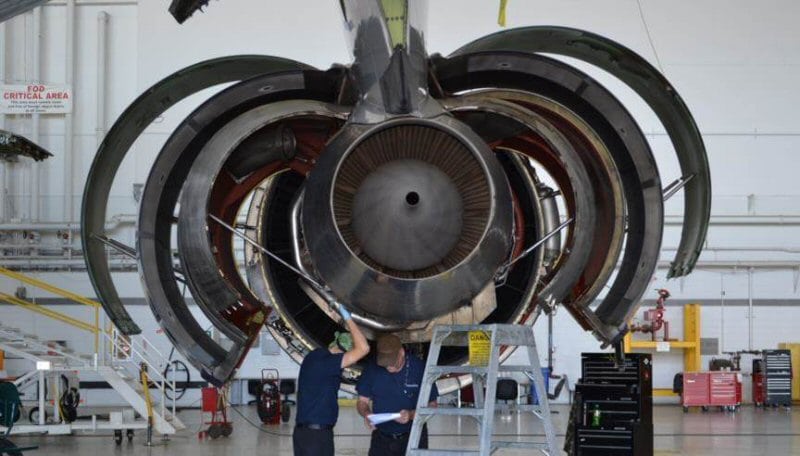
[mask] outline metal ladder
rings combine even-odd
[[[556,448],[556,435],[551,416],[532,326],[502,324],[486,325],[443,325],[435,327],[420,391],[406,456],[425,455],[464,455],[487,456],[502,448],[527,449],[538,449],[551,456],[559,454]],[[546,438],[545,442],[516,442],[492,440],[496,400],[495,398],[498,375],[500,371],[529,373],[539,400],[539,405],[516,405],[518,410],[532,413],[542,420]],[[471,416],[479,422],[479,450],[418,449],[423,425],[432,417],[437,416]],[[429,408],[427,403],[434,382],[444,374],[472,374],[475,395],[475,408]],[[476,331],[489,335],[490,341],[489,359],[487,366],[445,366],[437,364],[442,346],[469,347],[469,334]],[[499,351],[501,345],[528,347],[529,365],[499,365]],[[485,396],[481,394],[485,386]]]

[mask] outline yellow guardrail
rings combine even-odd
[[[17,297],[0,292],[0,300],[24,308],[28,310],[63,322],[90,332],[95,332],[99,329],[87,323],[73,318],[69,316],[46,308],[29,301],[17,298]]]
[[[9,294],[0,292],[0,300],[4,301],[8,303],[45,316],[83,330],[93,333],[94,339],[95,353],[99,353],[100,337],[101,328],[100,323],[100,316],[101,304],[95,301],[76,294],[23,274],[0,267],[0,275],[5,276],[62,297],[79,304],[91,307],[94,311],[94,320],[93,324],[75,318],[70,316],[44,307]]]
[[[28,284],[68,299],[78,303],[92,307],[100,308],[101,304],[95,301],[52,285],[42,281],[8,269],[0,267],[0,274],[4,275],[8,277]]]

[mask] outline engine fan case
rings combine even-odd
[[[464,124],[448,116],[432,119],[405,118],[386,122],[376,126],[350,124],[329,144],[308,179],[303,206],[303,232],[315,269],[334,294],[359,312],[389,321],[421,321],[437,317],[466,304],[493,279],[498,268],[508,257],[512,243],[511,239],[513,212],[507,179],[495,156],[483,140]],[[358,154],[361,146],[393,129],[405,130],[418,128],[435,130],[431,134],[441,133],[444,138],[433,144],[455,141],[464,150],[454,152],[455,159],[465,167],[476,165],[481,173],[471,182],[456,182],[465,205],[461,238],[466,246],[458,253],[459,246],[439,263],[422,270],[402,271],[386,267],[363,253],[351,231],[352,213],[347,211],[346,196],[341,195],[350,154]],[[435,148],[419,150],[410,147],[404,152],[401,140],[387,154],[383,161],[378,157],[364,174],[368,175],[385,163],[412,158],[423,160],[450,171],[455,163],[442,163],[438,156],[446,153]],[[470,187],[485,187],[485,195],[473,191]],[[404,198],[408,194],[403,191],[397,198]],[[479,202],[470,207],[473,199]],[[485,211],[477,215],[471,211]]]

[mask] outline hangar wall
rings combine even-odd
[[[800,4],[789,0],[778,0],[764,4],[741,0],[688,1],[572,0],[510,1],[507,26],[555,24],[587,29],[624,43],[659,67],[685,99],[705,136],[713,182],[712,226],[697,272],[685,279],[666,283],[664,268],[658,269],[651,288],[669,287],[674,300],[703,303],[703,337],[720,336],[720,295],[733,305],[725,309],[725,350],[747,348],[747,300],[754,301],[753,348],[765,348],[797,337],[791,322],[800,316],[798,281],[800,264],[800,189],[795,184],[794,158],[800,146],[800,122],[796,114],[800,96],[793,83],[800,79],[800,43],[787,38],[796,25]],[[4,164],[0,174],[0,227],[48,224],[53,230],[64,225],[72,238],[59,241],[43,230],[42,243],[79,245],[75,230],[83,184],[101,134],[139,93],[169,73],[203,59],[232,54],[260,53],[291,57],[325,69],[333,62],[348,62],[336,1],[267,2],[251,0],[213,2],[206,12],[179,27],[167,13],[164,2],[121,0],[78,0],[75,7],[74,134],[65,135],[68,122],[61,114],[40,117],[39,142],[56,156],[42,164]],[[144,133],[130,158],[124,162],[111,196],[108,215],[116,215],[113,237],[130,245],[134,243],[135,186],[145,181],[150,164],[173,128],[216,88],[195,96],[170,110]],[[497,2],[484,0],[437,0],[431,3],[428,49],[447,54],[472,39],[496,31]],[[31,12],[0,26],[0,77],[6,84],[35,81],[36,18]],[[52,1],[41,10],[40,78],[43,83],[66,82],[66,1]],[[630,91],[600,71],[576,63],[604,83],[630,108],[656,153],[665,186],[679,175],[667,135],[650,110]],[[557,370],[577,378],[578,353],[598,347],[591,335],[582,333],[563,311],[556,317]],[[668,202],[662,261],[668,263],[679,241],[682,204],[680,193]],[[84,294],[94,295],[85,272],[41,274],[47,279]],[[142,293],[136,273],[120,273],[115,276],[125,299],[141,303]],[[660,355],[655,382],[666,386],[681,364],[679,355]],[[0,306],[0,320],[16,321],[46,335],[55,330],[40,320],[25,319],[8,306]],[[0,126],[31,137],[35,134],[34,121],[27,116],[0,116]],[[102,12],[107,13],[106,66],[98,67]],[[131,304],[131,313],[146,320],[146,331],[156,331],[148,307]],[[254,356],[248,359],[243,375],[275,361]],[[675,334],[681,333],[679,308],[666,313]],[[63,258],[41,260],[43,267],[67,264]],[[40,183],[36,208],[31,204],[33,181]],[[72,137],[72,156],[65,159],[66,137]],[[2,262],[17,265],[31,260],[4,258]],[[288,374],[296,368],[280,356]],[[14,289],[17,285],[1,281],[3,289]],[[103,88],[97,85],[101,73],[106,77]],[[544,348],[544,324],[538,334]],[[72,163],[71,173],[64,173],[65,163]],[[644,297],[655,299],[655,290]]]

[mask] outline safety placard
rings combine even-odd
[[[70,86],[58,85],[28,84],[17,84],[0,86],[0,113],[7,114],[65,114],[72,112],[72,92]]]
[[[468,346],[469,350],[469,364],[472,366],[479,366],[484,367],[488,365],[491,351],[491,340],[488,332],[482,331],[469,331],[469,341]]]

